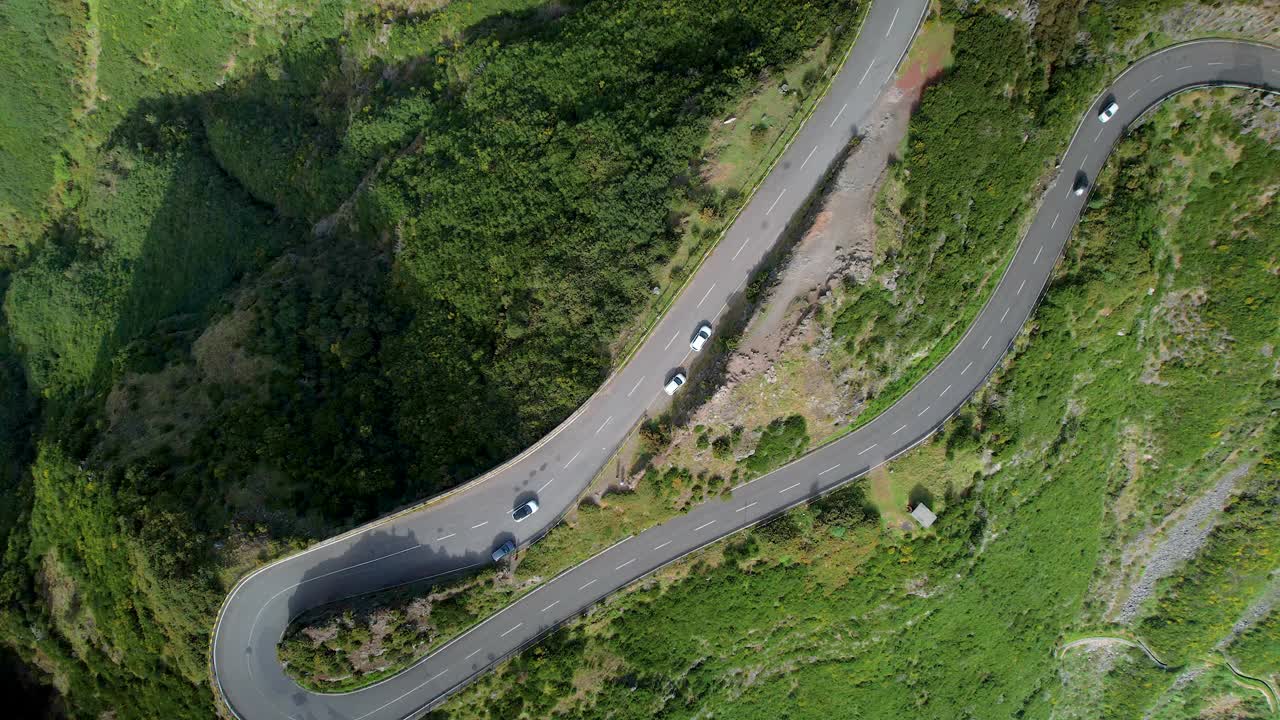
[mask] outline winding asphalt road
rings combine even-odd
[[[1220,84],[1280,88],[1280,49],[1247,43],[1212,40],[1181,45],[1150,55],[1122,74],[1086,114],[1062,161],[1062,169],[993,295],[953,352],[894,406],[863,428],[766,476],[734,489],[731,502],[713,501],[620,543],[549,581],[396,676],[368,688],[341,695],[311,693],[286,676],[274,650],[291,617],[320,603],[486,563],[492,547],[509,538],[522,545],[537,539],[576,498],[645,411],[666,399],[661,389],[671,370],[688,361],[688,341],[700,320],[715,321],[852,136],[901,59],[925,10],[926,0],[877,1],[871,9],[857,43],[828,94],[741,215],[639,351],[576,414],[523,455],[428,507],[388,518],[273,563],[244,578],[229,595],[217,620],[212,647],[212,671],[225,702],[241,720],[280,718],[400,719],[419,715],[502,660],[620,588],[697,549],[837,487],[919,444],[961,407],[996,366],[1034,308],[1087,197],[1071,193],[1077,172],[1092,180],[1128,123],[1169,95],[1194,86]],[[544,509],[522,524],[512,522],[510,509],[536,494]],[[1121,108],[1109,124],[1098,123],[1096,112],[1112,96]]]

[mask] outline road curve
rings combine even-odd
[[[661,395],[668,370],[686,362],[689,337],[700,320],[715,320],[849,139],[902,56],[925,9],[925,0],[910,0],[897,7],[882,0],[873,5],[857,44],[828,94],[730,230],[640,350],[573,417],[528,452],[444,501],[349,533],[272,564],[244,578],[227,597],[215,627],[211,667],[224,701],[240,719],[295,718],[399,719],[420,714],[500,661],[573,617],[608,594],[701,547],[841,485],[920,443],[961,407],[995,367],[1035,307],[1087,197],[1071,193],[1077,172],[1092,180],[1128,124],[1165,97],[1198,85],[1235,85],[1276,90],[1280,85],[1280,50],[1257,44],[1215,40],[1183,44],[1148,56],[1122,73],[1099,101],[1114,96],[1121,108],[1108,124],[1097,122],[1098,101],[1087,111],[1062,161],[1062,169],[990,300],[950,355],[896,404],[863,428],[766,476],[735,489],[731,502],[713,501],[618,544],[541,586],[400,674],[368,688],[345,694],[316,694],[300,688],[283,672],[274,649],[290,618],[308,608],[354,594],[485,563],[491,547],[507,538],[523,544],[537,538],[578,495],[630,428]],[[510,518],[510,508],[535,493],[545,509],[518,527]]]

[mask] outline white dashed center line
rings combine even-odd
[[[794,489],[800,485],[800,483],[795,483],[791,485],[778,491],[778,494],[783,494],[789,491]]]
[[[635,558],[627,561],[619,565],[620,566],[615,567],[615,571],[620,570],[635,561]]]
[[[670,544],[671,544],[672,541],[667,541],[655,547],[654,550],[655,551],[659,550],[665,547]]]
[[[830,124],[829,127],[833,127],[834,125],[839,119],[847,107],[847,102],[840,110]]]
[[[1163,76],[1162,74],[1154,77],[1149,81],[1149,85],[1154,83],[1164,77]]]
[[[677,339],[679,335],[679,331],[678,330],[674,336],[669,341],[664,348],[664,350],[668,349],[673,342]]]
[[[1177,73],[1178,72],[1185,70],[1189,69],[1193,66],[1189,65],[1187,65],[1176,68]]]
[[[952,385],[949,384],[939,395],[940,399],[943,396],[951,389]]]
[[[931,409],[931,406],[926,406],[923,410],[918,413],[918,417],[922,416]]]
[[[609,416],[595,432],[594,435],[598,435],[612,420],[612,416]]]
[[[714,282],[712,285],[704,295],[702,299],[698,303],[697,307],[700,307],[702,303],[706,300],[712,290],[714,290],[715,284]]]
[[[735,253],[731,260],[735,260],[742,251],[749,243],[752,238],[748,237],[744,241],[740,247]]]
[[[561,601],[558,600],[548,605],[541,610],[541,612],[545,612],[547,611],[556,605]]]
[[[627,397],[631,397],[631,396],[644,380],[646,378],[642,377],[636,383],[630,391],[628,392]]]
[[[749,504],[739,508],[735,511],[736,513],[744,511],[756,505],[758,502],[753,502]]]
[[[427,682],[431,682],[439,678],[448,672],[448,668],[438,673],[430,678]]]
[[[965,367],[962,371],[961,375],[965,374],[972,365],[974,363],[970,362]]]
[[[818,148],[816,145],[814,147],[807,156],[800,167],[800,169],[803,169],[807,163],[811,158],[814,154]]]
[[[877,444],[872,444],[872,445],[859,452],[858,455],[860,455],[864,454],[870,450],[877,446]]]
[[[1007,307],[1006,308],[1001,318],[1001,322],[1002,324],[1005,320],[1010,309],[1011,308]]]
[[[1140,88],[1130,93],[1126,98],[1130,100],[1134,97],[1139,93],[1140,93],[1142,89]]]
[[[468,660],[472,657],[482,651],[480,650],[482,649],[477,649],[464,658],[464,660]]]
[[[519,622],[518,624],[509,629],[501,634],[500,637],[504,637],[513,632],[519,628],[524,624]]]
[[[1226,64],[1223,62],[1209,62],[1208,65],[1211,66],[1216,66]]]
[[[471,526],[471,530],[477,529],[484,526],[488,524],[489,521],[485,521],[478,524]]]
[[[981,349],[985,350],[985,349],[989,343],[992,338],[992,336],[988,336],[988,337],[984,342],[981,348]]]
[[[863,75],[858,82],[859,87],[866,78],[870,71],[874,67],[875,63],[874,60],[867,68]]]
[[[713,520],[699,526],[695,528],[695,532],[700,531],[705,528],[715,523],[717,521]]]
[[[1080,166],[1082,170],[1088,158],[1088,153],[1086,153],[1084,157],[1082,159]]]
[[[1101,135],[1105,128],[1100,128],[1096,136],[1095,137],[1095,143],[1099,140]]]
[[[450,534],[437,538],[435,542],[440,542],[456,536],[456,533],[450,533]]]
[[[580,585],[579,591],[581,591],[585,589],[596,582],[597,580],[596,579],[592,579],[586,583],[581,586]]]
[[[580,451],[574,455],[565,465],[565,468],[568,468],[570,464],[575,461],[582,451]]]
[[[1039,247],[1035,256],[1033,259],[1033,264],[1039,263],[1037,262],[1043,250],[1043,245]]]
[[[820,476],[824,475],[839,468],[841,464],[837,464],[817,474]]]
[[[551,478],[538,489],[539,494],[548,487],[553,482],[555,478]]]
[[[901,8],[900,7],[895,9],[895,12],[892,18],[888,29],[886,32],[885,37],[889,37],[889,35],[892,30],[894,24],[899,13]]]
[[[1052,230],[1055,226],[1056,228],[1056,223],[1058,220],[1060,216],[1060,212],[1056,213],[1054,219],[1051,224],[1051,228]]]
[[[1021,281],[1017,291],[1016,292],[1017,295],[1020,295],[1025,285],[1025,279]]]
[[[779,194],[778,196],[770,207],[766,212],[766,216],[770,214],[784,195],[787,190],[785,187]]]
[[[895,435],[902,431],[902,430],[906,429],[907,425],[904,424],[904,425],[900,427],[892,433],[891,434],[891,435]]]

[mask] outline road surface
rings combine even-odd
[[[572,417],[527,452],[442,502],[362,528],[271,564],[244,578],[228,596],[215,627],[212,655],[214,677],[227,705],[241,719],[296,718],[397,719],[417,716],[496,664],[618,589],[703,546],[839,486],[922,442],[968,400],[998,363],[1033,310],[1087,197],[1071,192],[1078,172],[1092,180],[1127,124],[1168,95],[1198,85],[1227,84],[1276,89],[1280,82],[1280,50],[1261,45],[1224,41],[1195,42],[1152,54],[1125,71],[1085,115],[1062,161],[1062,169],[990,300],[952,353],[901,400],[863,428],[733,492],[731,502],[715,500],[616,545],[538,588],[398,675],[361,690],[341,695],[307,692],[288,678],[276,657],[276,646],[291,617],[322,603],[400,583],[486,563],[491,549],[509,538],[521,544],[536,539],[578,496],[646,409],[663,400],[662,387],[671,370],[688,362],[688,341],[701,321],[715,321],[855,132],[907,48],[925,8],[924,0],[895,4],[881,0],[872,7],[856,45],[829,92],[741,215],[637,353]],[[544,509],[517,526],[510,510],[535,494]],[[1097,108],[1112,96],[1121,105],[1117,116],[1104,125],[1096,119]]]

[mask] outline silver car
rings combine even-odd
[[[512,541],[508,540],[496,548],[491,555],[492,559],[495,563],[500,561],[515,550],[515,545]]]
[[[539,505],[536,499],[532,499],[517,508],[513,511],[513,517],[516,522],[520,522],[538,511]]]

